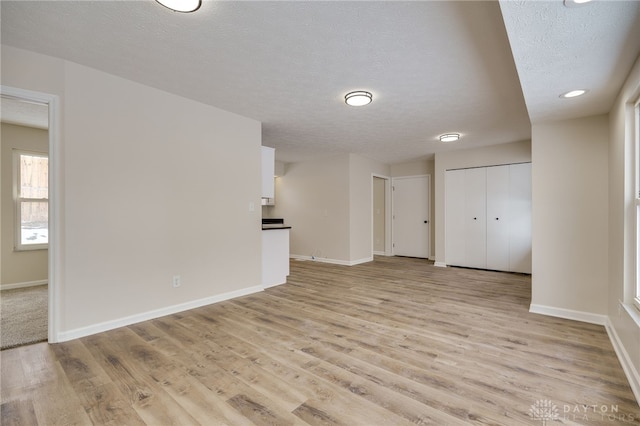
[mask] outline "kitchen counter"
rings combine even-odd
[[[280,218],[263,218],[262,221],[262,230],[281,229],[291,229],[291,226],[288,226],[284,224],[284,219]]]
[[[289,231],[291,227],[284,224],[284,219],[262,219],[262,231],[271,231],[262,233],[262,287],[266,288],[286,283],[289,272]]]
[[[291,229],[291,226],[287,226],[283,224],[263,224],[262,226],[262,230],[287,229]]]

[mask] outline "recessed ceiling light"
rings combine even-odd
[[[592,1],[590,0],[564,0],[564,3],[565,7],[573,8],[571,7],[578,7],[590,2]]]
[[[577,89],[579,90],[574,90],[564,93],[559,96],[562,98],[572,98],[580,96],[585,94],[586,92],[587,94],[587,90],[583,89]]]
[[[460,134],[454,133],[450,133],[448,134],[444,134],[439,136],[439,140],[442,142],[454,142],[460,139]]]
[[[186,13],[195,11],[200,8],[201,4],[202,4],[201,0],[155,0],[160,4],[174,11]]]
[[[372,102],[372,95],[370,92],[362,91],[354,91],[345,95],[345,103],[351,106],[363,106],[368,104]]]

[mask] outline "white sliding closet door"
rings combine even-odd
[[[506,271],[510,270],[509,265],[510,254],[509,233],[510,224],[509,209],[509,191],[510,187],[509,174],[510,166],[486,167],[486,175],[487,183],[486,187],[487,217],[486,228],[487,226],[486,253],[486,268],[489,269]]]
[[[531,273],[531,163],[456,170],[450,170],[445,173],[445,262],[450,265],[496,270]]]
[[[465,253],[465,266],[480,268],[486,268],[486,170],[483,168],[465,169],[465,238],[466,242]]]

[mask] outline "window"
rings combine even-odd
[[[15,238],[14,245],[16,250],[25,250],[44,249],[48,248],[48,158],[47,154],[19,151],[14,151],[14,186],[15,212]]]

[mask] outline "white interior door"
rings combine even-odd
[[[428,258],[430,254],[430,211],[429,207],[430,185],[430,175],[394,178],[392,183],[393,189],[393,255]]]

